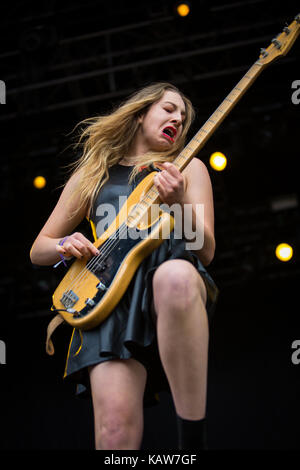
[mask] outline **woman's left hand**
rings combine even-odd
[[[174,203],[182,203],[185,191],[185,182],[184,177],[182,174],[174,164],[167,162],[163,163],[159,162],[160,167],[164,168],[161,172],[157,173],[154,178],[154,183],[158,190],[162,202],[170,206]]]

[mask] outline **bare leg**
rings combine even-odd
[[[184,260],[169,260],[162,264],[156,271],[153,279],[154,305],[157,316],[157,332],[160,357],[169,382],[177,414],[184,419],[193,420],[199,420],[205,417],[206,407],[208,346],[209,337],[207,315],[205,306],[206,300],[206,289],[203,280],[192,264]]]
[[[138,450],[141,444],[143,432],[143,398],[147,374],[143,365],[134,359],[118,360],[108,361],[89,368],[94,411],[95,431],[95,441],[96,449],[107,450]]]

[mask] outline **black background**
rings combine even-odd
[[[279,5],[264,0],[191,2],[191,14],[186,18],[177,18],[171,1],[123,2],[77,1],[1,2],[0,79],[6,82],[6,103],[0,109],[1,179],[1,244],[2,274],[0,282],[1,307],[0,338],[6,345],[6,364],[0,364],[0,449],[93,449],[92,403],[75,398],[73,388],[61,381],[71,328],[63,326],[55,334],[56,355],[50,358],[45,352],[45,331],[50,319],[51,296],[64,270],[32,266],[29,257],[30,247],[57,200],[66,174],[63,167],[74,159],[69,133],[80,120],[109,110],[136,89],[154,81],[169,81],[177,85],[191,98],[198,114],[190,136],[198,130],[259,56],[261,46],[265,48],[300,11],[296,1],[287,1]],[[300,106],[292,103],[292,82],[299,79],[300,45],[299,38],[289,53],[266,69],[198,155],[208,166],[214,189],[217,249],[215,258],[208,270],[220,289],[220,298],[211,329],[207,412],[208,424],[208,442],[211,449],[298,449],[300,366],[292,363],[292,342],[300,338],[298,295],[299,263],[299,206],[279,211],[272,210],[272,200],[292,195],[298,201],[299,116]],[[173,404],[168,394],[161,394],[159,405],[145,410],[144,449],[176,448],[176,430]],[[225,172],[215,173],[209,166],[209,155],[218,149],[229,157]],[[284,240],[294,246],[294,257],[287,263],[279,262],[274,255],[275,246]],[[32,181],[39,173],[47,177],[47,186],[42,190],[34,189]]]

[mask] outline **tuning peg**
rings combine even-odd
[[[260,53],[264,56],[262,57],[267,57],[268,55],[268,53],[265,48],[261,48],[260,51]]]
[[[294,19],[298,22],[296,23],[300,23],[300,14],[299,14],[297,15],[296,15]]]
[[[279,40],[275,38],[270,41],[274,44],[277,49],[280,49],[282,44],[280,43],[282,42],[278,41]]]
[[[286,35],[290,34],[290,30],[287,26],[283,28],[283,30],[286,34]]]

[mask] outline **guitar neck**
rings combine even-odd
[[[233,89],[227,96],[216,110],[182,151],[173,161],[172,163],[182,172],[192,159],[200,150],[205,144],[213,133],[218,127],[244,94],[250,87],[265,67],[279,57],[287,54],[297,38],[300,32],[300,14],[295,16],[294,20],[289,26],[284,28],[281,34],[275,37],[267,49],[262,49],[258,60],[252,66]],[[149,190],[141,200],[138,205],[142,211],[147,210],[150,205],[159,201],[159,193],[154,183]]]
[[[266,65],[257,60],[223,101],[220,105],[183,150],[174,160],[172,163],[182,172],[191,160],[205,144],[213,133],[218,127],[233,108],[235,105],[256,79]],[[157,189],[154,184],[151,188],[141,200],[130,216],[133,219],[140,216],[139,209],[143,213],[150,205],[159,201],[159,194]]]
[[[188,144],[183,150],[175,159],[173,162],[181,172],[186,167],[191,160],[206,143],[211,136],[230,112],[244,94],[253,83],[265,66],[258,59],[223,101]]]

